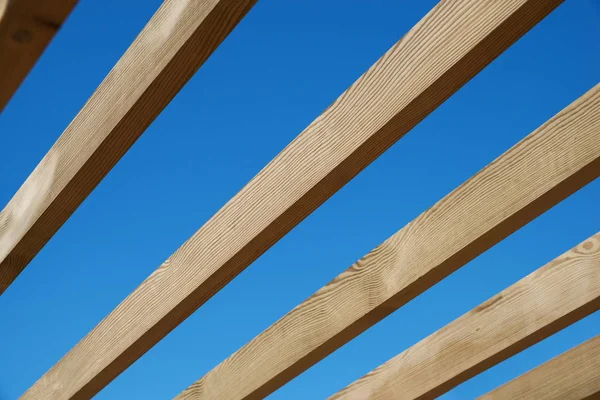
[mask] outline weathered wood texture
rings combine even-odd
[[[62,24],[75,6],[79,0],[0,0],[0,112],[2,111],[27,75],[35,64]]]
[[[434,399],[459,384],[586,316],[600,309],[600,234],[596,234],[566,253],[549,263],[413,346],[371,372],[330,398],[331,400],[370,399]],[[564,390],[559,386],[553,385],[557,396]]]
[[[257,0],[166,0],[133,43],[5,208],[0,214],[0,295],[5,290],[125,153],[250,9]]]
[[[154,273],[28,391],[25,397],[50,399],[88,396],[99,390],[169,332],[285,234],[396,141],[559,4],[560,0],[508,0],[504,1],[452,0],[442,2],[372,67],[298,137],[180,248]]]
[[[181,394],[179,399],[221,398],[234,399],[257,399],[266,396],[419,294],[423,292],[478,255],[600,175],[600,83],[539,128],[387,240],[215,368]]]
[[[479,398],[479,400],[575,400],[600,398],[600,336],[597,336],[507,383]]]

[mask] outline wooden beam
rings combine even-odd
[[[600,398],[600,336],[597,336],[568,351],[479,398],[479,400],[519,400],[523,399],[542,400],[575,400]]]
[[[7,288],[140,136],[250,9],[257,0],[166,0],[64,132],[0,214],[0,295]],[[50,3],[40,0],[37,4]]]
[[[245,187],[179,249],[153,274],[27,392],[26,398],[66,398],[93,394],[105,385],[181,322],[346,183],[559,4],[561,0],[509,0],[498,2],[475,0],[450,0],[442,2],[390,50]]]
[[[2,111],[18,88],[35,64],[62,24],[75,6],[79,0],[0,0],[0,112]]]
[[[330,400],[370,399],[434,399],[452,388],[592,313],[600,308],[600,234],[596,234],[574,248],[403,352],[331,397]],[[518,396],[519,399],[528,398],[538,399],[537,396]],[[555,395],[563,392],[559,387]]]
[[[600,175],[600,88],[599,84],[418,217],[219,365],[181,394],[179,400],[207,398],[248,399],[263,398],[386,316],[435,284],[501,240]]]

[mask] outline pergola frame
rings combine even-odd
[[[87,399],[96,394],[304,219],[553,10],[563,0],[442,0],[200,229],[23,395],[23,399]],[[181,393],[177,399],[258,399],[264,397],[587,184],[600,176],[600,87],[599,83],[380,245]],[[0,214],[0,296],[30,262],[249,11],[258,0],[166,0]],[[595,235],[334,395],[332,399],[365,399],[432,398],[600,309],[600,234]],[[0,53],[10,55],[0,60],[0,112],[4,108],[78,0],[0,0]],[[549,398],[580,399],[600,392],[600,346],[596,337],[482,397],[486,399]],[[545,297],[541,308],[537,296]]]

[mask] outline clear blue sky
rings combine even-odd
[[[157,267],[431,8],[436,1],[356,0],[261,0],[244,20],[0,299],[0,399],[16,399],[149,275]],[[106,388],[97,399],[166,399],[174,396],[416,216],[597,83],[600,79],[600,0],[568,0],[455,95]],[[600,181],[595,181],[274,393],[272,399],[323,399],[600,230]],[[159,6],[161,0],[82,0],[15,97],[0,117],[0,205],[6,204]],[[595,314],[454,389],[447,398],[472,399],[600,332],[600,314]]]

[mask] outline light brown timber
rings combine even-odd
[[[330,398],[330,400],[373,399],[434,399],[461,383],[527,348],[588,315],[600,309],[600,234],[596,234],[577,246],[493,297],[438,331],[393,358]],[[546,392],[551,385],[554,389],[556,396],[568,390],[559,385],[538,381],[545,389],[539,389],[539,393]],[[516,396],[520,399],[538,399],[538,396]],[[596,377],[600,376],[600,368],[596,373]],[[568,376],[570,371],[562,371]],[[571,373],[577,373],[576,367]]]
[[[597,336],[573,348],[549,361],[488,393],[480,397],[479,400],[558,400],[575,400],[600,398],[600,336]]]
[[[78,2],[78,0],[0,0],[0,113],[7,104],[38,60],[56,33]]]
[[[299,136],[91,332],[27,392],[24,398],[70,398],[98,391],[193,312],[284,235],[508,47],[563,1],[559,0],[509,0],[503,1],[452,0],[441,2],[401,40],[380,59]]]
[[[600,175],[600,83],[582,96],[368,254],[180,394],[179,400],[219,398],[238,399],[260,399],[269,394],[474,258]]]
[[[257,0],[166,0],[119,61],[0,214],[0,296],[112,168],[245,15]]]

